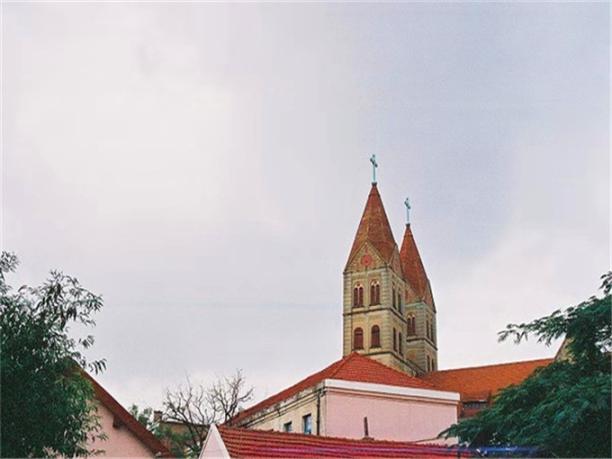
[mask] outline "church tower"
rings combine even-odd
[[[372,185],[343,274],[343,356],[355,351],[368,356],[386,365],[412,375],[422,374],[433,370],[437,364],[437,350],[435,330],[435,308],[430,286],[409,224],[407,224],[401,251],[396,244],[377,186],[375,172],[377,166],[374,156],[371,161],[374,167]]]
[[[416,364],[423,372],[436,371],[438,362],[437,349],[436,310],[430,283],[425,271],[412,231],[409,219],[405,229],[400,255],[401,263],[405,281],[411,286],[410,294],[406,299],[405,315],[407,323],[407,352],[407,358]],[[408,201],[406,201],[407,209],[409,209]]]

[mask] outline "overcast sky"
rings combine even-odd
[[[411,197],[413,230],[434,290],[438,313],[439,366],[447,368],[552,356],[557,348],[496,342],[496,333],[509,322],[528,321],[593,295],[609,265],[609,13],[607,4],[240,4],[56,4],[4,4],[2,23],[2,248],[17,252],[22,264],[12,282],[40,284],[53,267],[74,275],[90,290],[103,294],[105,305],[98,318],[94,356],[108,358],[108,370],[98,378],[123,404],[159,405],[165,387],[179,384],[187,374],[206,381],[241,367],[261,399],[341,357],[341,274],[370,188],[369,156],[375,152],[379,161],[379,188],[398,242],[402,238],[405,196]]]

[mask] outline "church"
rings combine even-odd
[[[410,203],[405,201],[407,218],[400,247],[396,242],[380,195],[376,178],[376,159],[372,156],[373,179],[343,273],[343,358],[282,391],[242,411],[221,430],[214,429],[214,450],[222,451],[223,437],[232,438],[236,436],[265,444],[266,432],[309,435],[359,440],[381,440],[419,444],[444,444],[445,440],[438,438],[438,434],[463,417],[471,416],[491,403],[495,394],[508,385],[520,383],[537,369],[550,363],[553,359],[544,359],[439,371],[436,320],[437,310],[433,292],[410,223]],[[201,457],[209,457],[206,446]]]

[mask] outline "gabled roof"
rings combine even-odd
[[[553,359],[542,359],[498,364],[476,367],[472,367],[438,371],[434,371],[421,376],[422,380],[431,383],[439,389],[460,392],[462,401],[477,400],[486,400],[507,386],[519,384],[533,373],[536,369],[552,363]]]
[[[83,375],[92,385],[96,399],[113,414],[113,416],[139,440],[154,454],[161,457],[173,457],[167,447],[139,422],[113,397],[90,375],[86,371],[82,370]]]
[[[390,261],[397,246],[376,184],[373,182],[366,204],[351,250],[347,263],[347,266],[365,242],[369,242],[379,253],[386,263]]]
[[[393,386],[420,388],[434,390],[436,389],[432,384],[389,367],[370,358],[354,352],[318,372],[311,375],[292,386],[239,413],[230,423],[235,426],[242,420],[258,412],[283,401],[297,394],[302,391],[314,386],[326,379],[331,379],[382,384]]]
[[[410,224],[407,223],[400,251],[400,259],[405,280],[407,281],[417,296],[417,299],[433,306],[433,298],[429,281],[416,244],[411,228]]]
[[[273,457],[296,458],[305,458],[316,457],[320,458],[387,457],[419,458],[438,457],[458,457],[458,449],[432,445],[425,445],[408,442],[386,441],[367,439],[352,439],[258,430],[220,426],[218,430],[229,456],[233,458]],[[468,451],[463,450],[460,457],[469,457]]]

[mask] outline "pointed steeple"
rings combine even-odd
[[[348,260],[347,265],[363,245],[364,243],[369,242],[379,253],[386,262],[390,261],[394,252],[398,248],[393,235],[376,183],[372,183],[372,187],[369,194],[366,204],[352,247]]]
[[[404,277],[417,296],[416,300],[425,302],[433,307],[433,297],[430,284],[423,264],[412,232],[410,223],[407,222],[400,252],[400,258]]]

